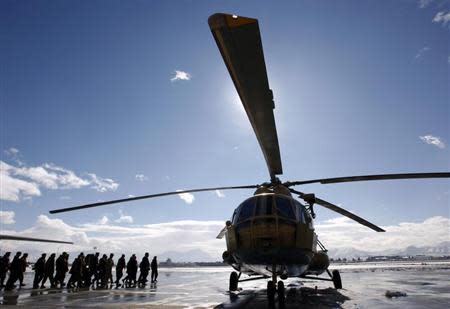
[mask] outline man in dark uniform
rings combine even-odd
[[[39,259],[38,259],[34,265],[33,270],[34,268],[35,274],[33,284],[33,289],[37,289],[39,288],[39,284],[43,278],[44,277],[45,269],[45,261],[46,255],[44,252]]]
[[[68,270],[68,261],[69,255],[65,252],[63,252],[56,260],[56,268],[55,283],[56,287],[59,283],[61,287],[64,287],[65,283],[64,282],[65,276]]]
[[[82,253],[81,252],[77,258],[76,257],[69,272],[71,276],[67,284],[68,289],[69,288],[73,288],[75,283],[76,283],[78,288],[82,287],[82,273],[84,262],[84,254]]]
[[[21,252],[17,252],[14,257],[10,265],[10,275],[6,284],[5,290],[11,290],[15,287],[15,283],[19,278],[19,274],[21,267],[21,262],[20,260]]]
[[[138,268],[136,256],[134,253],[130,258],[127,264],[127,275],[125,279],[123,280],[127,280],[125,286],[128,287],[134,287],[136,286],[136,282],[137,268]],[[133,285],[131,285],[131,282],[133,282]]]
[[[98,270],[99,256],[100,252],[96,252],[94,256],[90,259],[90,268],[91,276],[94,276],[94,278],[92,281],[92,285],[97,284],[98,286],[98,282],[101,278],[99,276]]]
[[[116,266],[116,288],[118,288],[121,286],[120,281],[123,275],[123,269],[126,267],[125,256],[123,253],[120,259],[119,257],[119,259]]]
[[[112,253],[110,253],[110,255],[108,259],[107,258],[106,271],[106,285],[110,282],[112,286],[113,282],[112,269],[114,265],[114,259],[113,261],[114,254]]]
[[[87,254],[85,258],[85,263],[83,273],[83,277],[84,285],[87,287],[91,285],[92,281],[92,277],[93,273],[92,271],[92,267],[94,256],[94,254]]]
[[[102,258],[99,260],[98,265],[97,272],[98,270],[98,277],[100,281],[100,285],[101,287],[105,287],[106,285],[106,281],[107,263],[107,255],[105,254],[103,254]],[[97,285],[98,287],[98,284]]]
[[[52,253],[49,258],[45,264],[45,275],[42,282],[41,287],[41,288],[45,288],[45,283],[48,278],[50,282],[52,288],[56,286],[55,283],[54,277],[55,263],[55,258],[56,254],[54,253]]]
[[[18,276],[20,284],[20,287],[27,285],[23,283],[24,279],[24,274],[28,265],[27,259],[28,255],[28,253],[24,253],[20,259],[21,268],[20,269]]]
[[[151,263],[151,282],[153,283],[157,282],[158,273],[158,269],[157,258],[155,255]]]
[[[147,278],[149,273],[150,267],[150,263],[148,257],[149,257],[149,253],[145,253],[144,258],[143,256],[142,260],[139,265],[140,271],[140,275],[138,280],[138,284],[142,286],[145,286],[147,281],[148,281]]]
[[[6,275],[10,267],[10,260],[9,260],[11,252],[6,252],[0,259],[0,288],[3,288],[4,286],[4,281],[6,277]]]

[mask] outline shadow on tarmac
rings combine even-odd
[[[350,298],[342,294],[337,290],[333,288],[327,288],[321,289],[305,287],[287,287],[285,298],[281,299],[276,296],[273,302],[269,301],[266,294],[266,290],[255,290],[257,291],[244,290],[237,293],[230,293],[229,296],[230,297],[229,301],[222,303],[214,308],[220,309],[243,308],[257,309],[255,308],[300,308],[342,308],[342,304]]]

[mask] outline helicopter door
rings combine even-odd
[[[234,252],[237,248],[236,228],[232,225],[230,226],[229,226],[227,230],[226,245],[229,252]]]

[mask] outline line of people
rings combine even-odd
[[[66,288],[87,288],[91,287],[104,288],[112,287],[114,283],[117,289],[122,286],[127,287],[145,287],[148,281],[147,278],[151,269],[151,283],[156,283],[158,275],[158,266],[156,255],[150,263],[149,258],[149,253],[146,252],[138,266],[137,258],[134,253],[126,263],[124,254],[119,258],[115,266],[113,258],[115,254],[110,253],[109,257],[104,253],[100,259],[100,253],[90,254],[85,255],[81,253],[75,258],[69,270],[69,253],[63,252],[56,260],[56,254],[52,253],[46,261],[47,254],[43,253],[40,258],[36,261],[33,267],[34,272],[33,289],[45,288],[45,284],[48,279],[50,283],[50,287],[55,288],[63,288],[66,284],[64,281],[68,271],[70,275]],[[19,287],[24,286],[24,274],[28,264],[27,260],[28,254],[26,253],[17,252],[11,263],[10,260],[11,252],[6,252],[0,259],[0,288],[5,287],[5,291],[15,289],[17,280],[19,280]],[[113,280],[112,268],[116,266],[116,281]],[[10,274],[5,286],[4,284],[8,270]],[[138,267],[140,270],[140,274],[137,280]],[[122,279],[124,273],[126,269],[126,276]]]

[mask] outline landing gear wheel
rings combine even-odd
[[[229,290],[232,291],[236,291],[238,288],[238,279],[239,277],[237,273],[233,271],[230,275],[229,286]]]
[[[274,301],[275,293],[275,285],[273,281],[271,280],[267,282],[267,295],[270,303]]]
[[[284,304],[285,294],[285,289],[284,282],[280,280],[279,282],[278,280],[278,290],[277,288],[278,295],[278,299],[280,303],[280,304]]]
[[[342,283],[340,274],[338,270],[333,270],[332,273],[332,279],[335,289],[342,289]]]

